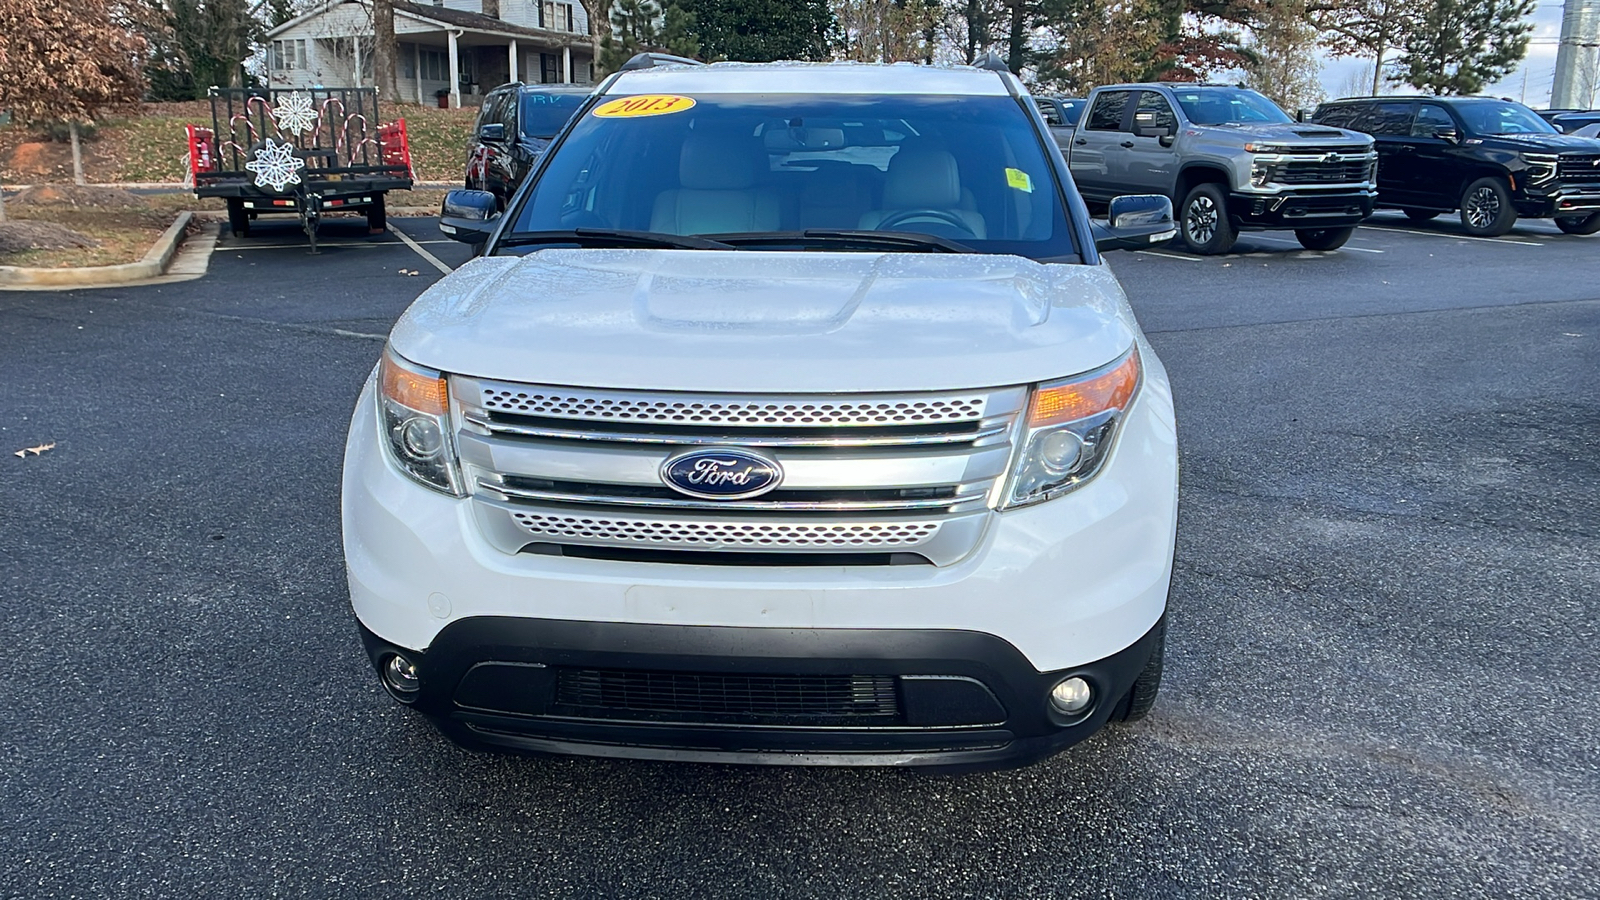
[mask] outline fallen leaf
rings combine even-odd
[[[25,458],[27,454],[31,453],[36,456],[41,455],[45,452],[55,448],[57,443],[51,442],[32,447],[28,447],[18,451],[15,451],[14,455],[20,458]]]

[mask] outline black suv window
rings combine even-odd
[[[523,93],[520,99],[520,116],[524,136],[548,139],[558,133],[568,120],[588,98],[586,93],[575,91],[530,90]]]
[[[1435,138],[1440,130],[1452,131],[1458,130],[1454,120],[1446,109],[1433,104],[1423,104],[1418,111],[1410,133],[1412,137]]]
[[[1326,126],[1344,128],[1351,128],[1359,113],[1365,110],[1365,106],[1358,104],[1345,104],[1334,106],[1326,106],[1319,109],[1313,116],[1313,121]]]
[[[1110,91],[1102,94],[1096,99],[1085,124],[1085,129],[1103,131],[1117,131],[1121,129],[1125,110],[1133,92],[1129,91]]]
[[[1393,136],[1409,136],[1411,128],[1413,103],[1408,102],[1379,102],[1372,105],[1366,115],[1361,117],[1355,127],[1372,135]]]

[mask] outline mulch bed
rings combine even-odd
[[[0,255],[32,250],[61,250],[98,247],[98,242],[82,234],[57,223],[33,221],[0,221]]]
[[[47,184],[28,188],[19,193],[11,202],[21,206],[53,206],[92,207],[102,209],[140,209],[148,205],[144,199],[128,191],[118,188],[85,186],[72,184]]]

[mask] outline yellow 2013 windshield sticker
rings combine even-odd
[[[1030,176],[1022,170],[1007,167],[1005,171],[1006,179],[1008,186],[1014,189],[1030,193],[1034,190]]]
[[[615,99],[604,103],[592,110],[592,115],[599,117],[616,118],[657,116],[681,112],[693,107],[697,101],[688,97],[673,95],[640,95]]]

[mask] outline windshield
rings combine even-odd
[[[1004,97],[777,94],[611,98],[590,110],[557,149],[517,214],[511,244],[519,233],[601,229],[708,236],[844,231],[895,232],[930,236],[978,251],[1048,259],[1077,253],[1055,178],[1030,119],[1014,99]],[[789,249],[840,249],[816,241],[788,244]]]
[[[1460,101],[1455,107],[1470,132],[1479,135],[1541,134],[1556,134],[1560,132],[1530,109],[1519,104],[1494,100]]]
[[[1174,93],[1185,115],[1191,122],[1202,125],[1255,124],[1290,124],[1293,120],[1270,100],[1261,94],[1245,89],[1218,87],[1176,89]]]
[[[570,117],[587,99],[587,93],[571,92],[524,92],[521,97],[520,114],[520,129],[525,136],[549,139],[559,132]]]

